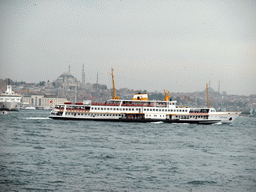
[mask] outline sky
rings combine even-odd
[[[165,89],[171,92],[185,92],[204,91],[207,82],[217,92],[220,80],[220,92],[225,91],[229,94],[245,95],[256,94],[256,0],[142,0],[138,1],[130,0],[39,0],[0,0],[0,79],[10,78],[14,81],[24,81],[28,82],[51,81],[55,80],[64,72],[68,71],[69,65],[71,73],[80,81],[82,80],[82,68],[84,64],[86,83],[96,83],[98,73],[98,82],[112,88],[110,72],[114,67],[115,83],[116,89],[125,88],[137,90],[157,91],[161,92]]]

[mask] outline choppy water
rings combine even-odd
[[[48,118],[49,111],[35,111],[26,111],[12,112],[7,115],[0,115],[0,191],[7,191],[141,191],[256,191],[256,118],[241,117],[232,125],[200,125],[153,123],[130,123],[79,121],[69,121],[53,120]]]

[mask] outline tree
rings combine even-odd
[[[39,84],[39,86],[44,86],[46,82],[44,81],[40,81]]]

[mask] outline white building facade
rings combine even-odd
[[[22,104],[25,105],[29,105],[33,106],[37,108],[43,108],[45,109],[53,107],[55,105],[59,104],[63,104],[68,101],[66,98],[53,97],[41,95],[33,95],[29,96],[23,96],[22,100]]]

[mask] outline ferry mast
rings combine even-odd
[[[208,84],[206,82],[206,86],[207,96],[207,105],[209,109],[209,99],[208,88]]]
[[[116,94],[115,90],[114,77],[113,70],[115,69],[111,68],[112,84],[113,84],[113,99],[115,100],[119,100],[120,98],[121,97],[117,97]]]

